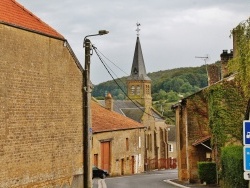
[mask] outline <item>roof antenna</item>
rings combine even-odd
[[[204,60],[207,74],[208,77],[208,70],[207,65],[207,61],[209,58],[208,54],[205,56],[195,56],[195,58],[199,58]]]
[[[136,24],[137,26],[137,30],[136,28],[137,33],[137,37],[139,37],[140,28],[139,27],[141,24],[137,22]]]

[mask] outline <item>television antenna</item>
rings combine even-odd
[[[207,64],[207,60],[209,59],[208,55],[204,56],[195,56],[195,58],[199,58],[204,60],[206,66]]]
[[[207,64],[207,60],[209,60],[209,56],[207,55],[205,56],[195,56],[195,58],[203,59],[205,63],[207,75],[208,78],[208,71]]]

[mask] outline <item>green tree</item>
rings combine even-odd
[[[191,84],[187,82],[183,84],[179,89],[180,92],[182,93],[191,92],[189,91],[194,91],[193,87],[191,86],[193,85],[189,85]]]
[[[167,93],[167,101],[169,102],[173,102],[178,101],[179,97],[178,98],[178,93],[175,92],[171,90],[171,91]]]

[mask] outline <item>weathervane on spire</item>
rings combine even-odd
[[[136,32],[137,30],[137,36],[139,37],[140,28],[139,27],[141,24],[137,22],[136,24],[137,26]]]

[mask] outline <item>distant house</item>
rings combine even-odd
[[[92,151],[93,163],[94,165],[106,170],[110,173],[111,176],[140,173],[144,171],[144,145],[145,141],[144,134],[144,125],[122,115],[112,111],[108,110],[100,105],[99,103],[92,101],[91,107],[92,115],[92,126],[93,130],[92,147]]]
[[[62,35],[14,0],[1,0],[0,5],[0,117],[0,187],[82,187],[82,176],[83,172],[82,167],[82,123],[83,119],[82,106],[82,74],[83,70],[81,66],[70,47],[67,41]]]
[[[169,160],[169,168],[176,168],[177,166],[177,153],[176,136],[176,126],[174,125],[168,125],[167,131],[168,129],[167,135],[168,133],[167,137],[168,141],[167,139],[168,147],[168,157],[167,157]]]
[[[165,122],[164,117],[152,107],[151,84],[151,79],[147,75],[144,61],[140,42],[139,35],[138,35],[136,40],[136,44],[135,48],[133,61],[130,75],[127,80],[127,92],[128,100],[112,100],[108,97],[105,98],[105,101],[98,101],[109,110],[117,112],[138,122],[143,124],[146,128],[145,135],[145,159],[144,157],[145,165],[145,170],[148,170],[164,168],[169,168],[168,159],[167,161],[168,156],[167,129],[168,126]]]

